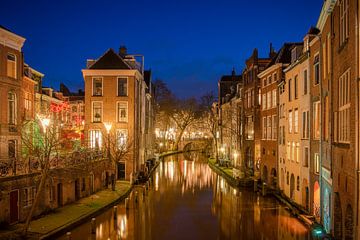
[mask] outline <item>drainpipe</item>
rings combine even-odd
[[[355,202],[357,203],[356,210],[356,221],[357,231],[355,231],[355,239],[358,239],[360,233],[359,224],[359,214],[360,208],[359,197],[360,173],[359,164],[360,166],[359,146],[360,142],[359,135],[359,111],[360,113],[359,106],[359,79],[360,81],[359,74],[360,76],[359,67],[360,66],[359,59],[360,56],[359,47],[360,42],[359,37],[359,22],[360,20],[359,15],[360,11],[359,7],[360,7],[359,1],[356,2],[355,21],[355,58],[356,83],[356,87],[355,89],[356,93],[355,108],[356,112],[355,125],[356,133],[355,150],[356,178],[356,191]]]

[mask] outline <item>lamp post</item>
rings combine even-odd
[[[45,134],[46,132],[47,127],[50,125],[50,119],[46,117],[39,117],[41,123]]]
[[[108,157],[110,160],[110,131],[112,127],[112,123],[108,122],[104,122],[105,129],[107,130],[108,140]]]

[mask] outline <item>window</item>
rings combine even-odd
[[[294,112],[294,133],[298,133],[298,109],[295,109]]]
[[[25,92],[24,101],[24,107],[26,111],[31,111],[32,107],[31,94],[27,92]]]
[[[320,158],[318,153],[315,153],[314,156],[314,172],[317,174],[319,174],[320,170]]]
[[[75,113],[77,112],[77,106],[72,106],[72,112]]]
[[[117,108],[118,122],[127,122],[128,120],[128,103],[126,102],[117,102]]]
[[[287,185],[289,185],[289,172],[287,172]]]
[[[272,75],[268,76],[268,84],[271,84],[272,82],[272,76],[270,76]]]
[[[320,71],[319,58],[319,54],[317,54],[314,59],[314,83],[315,85],[319,84],[320,78]]]
[[[263,106],[262,109],[265,110],[267,106],[266,103],[266,94],[263,94],[262,99]]]
[[[271,139],[272,137],[272,118],[273,117],[269,116],[267,118],[267,139]]]
[[[257,105],[261,105],[261,88],[258,88],[258,100]]]
[[[298,76],[296,75],[294,79],[294,99],[297,99],[298,97]]]
[[[277,97],[276,90],[275,88],[272,92],[272,102],[274,109],[277,105]]]
[[[289,110],[288,120],[289,128],[289,133],[292,133],[292,110]]]
[[[273,126],[272,135],[273,133],[272,139],[275,139],[273,140],[277,139],[277,122],[276,122],[277,120],[276,115],[273,115],[272,118],[272,128]]]
[[[90,130],[89,133],[89,140],[90,146],[88,147],[93,148],[100,149],[102,146],[102,134],[100,130]]]
[[[300,191],[300,178],[301,177],[297,176],[297,191]]]
[[[277,73],[274,73],[274,77],[272,78],[274,78],[274,82],[277,82]]]
[[[117,129],[117,141],[118,147],[119,149],[123,149],[126,148],[128,139],[128,133],[127,129]]]
[[[14,125],[16,124],[17,110],[16,98],[16,94],[12,92],[9,92],[8,95],[8,122],[10,125]]]
[[[295,157],[295,161],[298,162],[300,161],[299,156],[300,156],[299,153],[299,143],[296,143],[296,148]]]
[[[291,144],[288,140],[287,145],[287,151],[286,152],[288,161],[292,160],[291,159]]]
[[[340,142],[344,142],[346,143],[350,141],[350,93],[351,89],[350,84],[350,69],[349,69],[340,77],[339,81],[338,92],[339,90],[338,110],[338,114],[337,118],[338,124],[337,133],[338,141]]]
[[[263,80],[263,86],[265,87],[267,84],[267,80],[266,76]]]
[[[303,164],[304,167],[308,167],[309,155],[309,148],[307,147],[304,148]]]
[[[263,117],[263,123],[262,128],[263,126],[262,130],[263,128],[263,139],[266,139],[267,134],[266,130],[267,122],[267,118],[265,117]]]
[[[309,111],[307,111],[302,113],[302,137],[303,139],[307,139],[309,136]]]
[[[24,207],[28,207],[32,205],[36,196],[36,187],[27,187],[29,188],[25,188],[23,192],[24,194],[24,198],[23,198],[24,203]]]
[[[102,78],[97,77],[92,79],[93,83],[93,96],[102,96],[103,94],[103,83]]]
[[[246,134],[246,136],[248,140],[252,140],[254,137],[254,125],[253,118],[252,116],[248,116],[247,119]]]
[[[323,126],[323,131],[324,131],[323,135],[325,140],[327,141],[329,137],[329,128],[328,130],[329,126],[329,105],[328,96],[325,96],[323,107],[324,107],[323,112],[325,116],[325,120]]]
[[[285,126],[281,127],[283,128],[282,132],[283,138],[283,145],[285,145]]]
[[[16,158],[17,146],[17,141],[15,140],[8,140],[8,156],[10,160],[14,160]]]
[[[343,44],[349,36],[349,0],[342,0],[340,3],[340,44]]]
[[[16,78],[17,77],[16,70],[16,55],[9,53],[7,55],[7,76],[12,78]]]
[[[253,88],[251,91],[251,106],[254,106],[255,104],[255,93]]]
[[[127,88],[127,78],[118,78],[118,96],[127,96],[128,89]]]
[[[295,152],[296,154],[295,149],[295,142],[292,142],[291,156],[291,160],[294,161],[295,161]]]
[[[101,122],[102,120],[102,102],[92,102],[92,118],[93,122]]]
[[[307,70],[304,70],[303,75],[303,94],[306,95],[307,95],[308,89],[308,77]]]
[[[271,91],[267,92],[267,109],[270,109],[271,107]]]
[[[291,91],[291,81],[293,80],[289,79],[288,82],[288,100],[291,101],[292,100]]]
[[[319,139],[320,137],[320,101],[314,103],[314,107],[313,108],[314,112],[313,116],[314,116],[313,120],[314,130],[314,137],[315,139]]]

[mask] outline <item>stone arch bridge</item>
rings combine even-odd
[[[212,147],[212,139],[206,138],[201,138],[199,139],[186,139],[181,141],[178,146],[178,149],[184,151],[193,151],[197,150],[199,151],[210,152]]]

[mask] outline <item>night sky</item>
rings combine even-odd
[[[170,1],[93,1],[89,0],[57,1],[19,1],[15,0],[1,2],[0,24],[27,39],[24,46],[25,62],[46,75],[44,85],[59,89],[59,83],[63,82],[75,91],[79,88],[83,88],[81,69],[85,68],[87,58],[99,58],[109,47],[118,50],[120,45],[126,45],[129,53],[140,53],[145,55],[145,66],[153,70],[153,79],[163,79],[177,95],[183,97],[198,95],[217,88],[217,81],[221,75],[230,74],[233,66],[239,74],[244,66],[244,60],[251,55],[253,48],[257,47],[261,56],[267,56],[270,42],[279,50],[283,42],[301,41],[311,25],[315,26],[324,0],[276,0],[198,1],[194,0]]]

